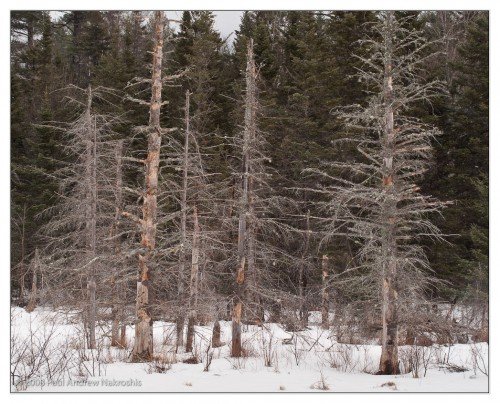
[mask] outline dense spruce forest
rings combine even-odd
[[[441,341],[455,342],[464,332],[483,342],[488,338],[488,238],[489,12],[471,11],[380,12],[374,11],[244,11],[238,30],[226,39],[214,28],[215,14],[209,11],[183,11],[181,21],[168,20],[163,12],[121,11],[12,11],[11,20],[11,303],[31,311],[40,306],[79,312],[88,349],[96,348],[102,336],[119,348],[127,345],[126,325],[136,325],[130,360],[140,362],[154,359],[152,327],[157,320],[176,324],[175,347],[191,353],[196,345],[195,326],[213,324],[212,346],[220,346],[220,321],[231,321],[231,357],[245,356],[242,326],[278,323],[291,332],[307,329],[309,312],[320,312],[322,328],[333,330],[338,341],[355,343],[377,337],[383,348],[378,371],[382,374],[399,374],[398,346],[435,333]],[[458,306],[472,310],[471,323],[456,325],[449,315]],[[110,323],[109,335],[98,331]]]

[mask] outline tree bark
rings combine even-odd
[[[394,126],[394,100],[392,63],[393,51],[394,12],[388,12],[386,18],[385,47],[386,53],[385,58],[386,62],[384,72],[384,90],[385,120],[383,154],[384,154],[383,165],[382,192],[385,199],[385,210],[386,214],[383,246],[382,244],[384,262],[381,287],[382,305],[382,336],[381,341],[382,349],[378,374],[399,374],[398,355],[398,328],[396,278],[396,268],[395,254],[397,247],[395,236],[394,221],[393,215],[396,209],[396,203],[394,183],[394,170],[393,166],[395,131]]]
[[[141,234],[141,245],[145,252],[139,255],[139,262],[136,303],[136,317],[135,339],[132,357],[132,361],[149,361],[153,355],[153,329],[151,284],[152,280],[152,256],[155,249],[156,235],[157,215],[158,176],[161,142],[160,114],[161,104],[162,80],[161,76],[162,68],[164,19],[163,11],[155,11],[154,25],[155,29],[155,38],[153,54],[152,83],[152,92],[150,104],[150,109],[148,143],[148,154],[146,160],[145,190],[142,209]]]
[[[97,205],[97,137],[96,119],[91,116],[92,98],[92,89],[89,83],[87,90],[87,101],[86,120],[88,136],[86,158],[85,164],[86,168],[87,188],[87,210],[86,225],[88,256],[89,261],[87,279],[88,307],[88,341],[90,349],[96,349],[96,337],[95,333],[97,313],[96,290],[96,257],[97,253],[96,249],[97,239],[96,241]]]
[[[192,352],[194,339],[194,327],[196,319],[198,294],[199,270],[199,245],[200,231],[198,221],[197,207],[193,206],[193,221],[194,223],[192,245],[192,260],[191,267],[190,288],[189,311],[187,334],[186,341],[186,352]]]
[[[189,152],[190,122],[190,94],[188,89],[185,95],[185,134],[183,160],[182,167],[183,171],[182,190],[180,207],[181,209],[181,245],[179,255],[178,293],[179,302],[182,302],[184,298],[184,290],[186,263],[186,256],[187,234],[186,226],[187,218],[187,200],[188,178]],[[185,316],[180,311],[176,323],[177,332],[176,345],[178,347],[183,346],[183,335]]]
[[[19,305],[23,305],[24,301],[25,289],[25,274],[26,276],[25,263],[26,239],[25,235],[26,221],[26,212],[27,208],[25,203],[23,206],[23,215],[21,225],[21,259],[19,264],[20,272],[20,280],[19,278],[20,286],[20,294]]]
[[[321,327],[324,329],[329,329],[329,291],[328,287],[329,273],[329,259],[327,255],[323,255],[322,258],[322,305],[321,314],[322,312]]]
[[[249,187],[251,171],[250,153],[251,141],[255,137],[256,123],[256,71],[253,50],[253,40],[250,38],[247,51],[246,85],[245,106],[245,124],[243,136],[243,163],[242,194],[240,200],[239,225],[238,228],[238,267],[236,273],[236,288],[233,306],[232,321],[232,338],[231,357],[240,357],[242,354],[241,329],[241,323],[243,311],[243,304],[245,297],[247,286],[245,282],[247,266],[252,265],[252,275],[254,277],[253,248],[250,249],[252,252],[250,260],[249,251],[249,243],[251,248],[253,244],[248,238],[248,221],[251,211],[249,192],[250,193]]]
[[[38,248],[35,249],[35,254],[33,263],[32,268],[32,283],[31,287],[30,296],[26,310],[29,313],[33,312],[36,307],[37,291],[37,274],[39,270],[39,255]]]
[[[300,324],[301,328],[306,328],[308,324],[308,310],[307,303],[305,295],[306,291],[305,290],[307,283],[307,275],[304,267],[305,265],[305,258],[307,255],[309,250],[310,236],[310,211],[308,210],[306,217],[306,236],[305,243],[301,259],[299,270],[299,288],[300,310],[299,308]]]
[[[121,213],[123,206],[122,188],[123,178],[122,168],[123,146],[123,140],[119,140],[116,145],[115,154],[116,173],[115,192],[115,219],[112,227],[111,238],[115,238],[115,253],[116,261],[112,281],[113,298],[112,315],[112,325],[111,346],[119,347],[123,347],[120,340],[120,324],[123,320],[123,307],[124,301],[120,300],[123,296],[123,283],[119,279],[119,268],[121,268],[121,243],[117,235],[119,233]]]
[[[221,337],[221,328],[220,323],[217,319],[214,324],[213,328],[211,344],[212,348],[216,348],[222,346]]]

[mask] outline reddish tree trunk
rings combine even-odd
[[[146,187],[143,200],[141,228],[141,245],[145,251],[139,257],[139,266],[137,287],[135,340],[132,357],[132,361],[146,361],[151,359],[153,355],[153,327],[151,283],[152,279],[151,268],[151,258],[155,248],[156,237],[157,215],[158,176],[161,142],[160,113],[161,106],[162,78],[161,79],[162,67],[163,45],[164,15],[162,11],[155,11],[155,40],[153,54],[152,83],[152,92],[150,104],[149,132],[148,137],[148,154],[146,160]]]

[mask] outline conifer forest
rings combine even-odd
[[[388,392],[395,391],[488,392],[489,375],[489,11],[282,11],[240,11],[231,34],[222,34],[216,23],[221,11],[10,11],[10,145],[11,149],[10,358],[10,391],[307,392]]]

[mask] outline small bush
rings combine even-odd
[[[161,353],[156,355],[155,355],[152,361],[148,362],[146,370],[147,374],[158,373],[165,373],[172,368],[172,366],[176,361],[175,354],[165,353]]]
[[[330,390],[330,388],[326,381],[326,380],[322,372],[320,372],[320,380],[314,383],[309,387],[312,389],[321,390],[325,391]]]

